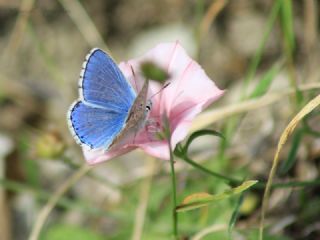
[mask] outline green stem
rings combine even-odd
[[[281,5],[281,0],[277,0],[273,5],[269,16],[268,17],[266,25],[266,29],[263,34],[262,39],[258,48],[255,54],[255,55],[250,63],[249,68],[244,81],[244,84],[241,95],[241,100],[244,100],[246,97],[246,93],[248,86],[250,82],[253,78],[257,70],[259,64],[261,60],[263,52],[267,43],[267,42],[275,24]]]
[[[185,155],[182,159],[194,167],[204,172],[217,178],[219,178],[225,180],[232,185],[239,185],[242,181],[235,179],[232,178],[218,173],[212,171],[206,168],[195,162],[186,156]]]
[[[222,179],[228,181],[231,185],[236,186],[242,183],[242,181],[237,179],[232,178],[221,174],[219,174],[206,168],[195,162],[186,156],[183,156],[182,159],[194,167],[211,176]],[[316,180],[304,181],[293,181],[281,183],[273,183],[271,187],[272,188],[282,188],[297,187],[301,187],[316,186],[320,185],[320,179],[314,179]],[[251,187],[253,188],[251,189],[264,189],[266,185],[266,183],[264,182],[260,182]]]
[[[266,45],[277,19],[280,10],[281,4],[281,0],[276,0],[272,7],[271,11],[266,24],[266,28],[263,34],[262,39],[258,48],[253,58],[250,63],[248,71],[245,77],[240,97],[240,102],[248,98],[247,93],[249,85],[255,75],[259,65]],[[231,139],[234,134],[236,127],[239,126],[239,118],[231,118],[226,124],[224,127],[224,135],[226,139]],[[219,156],[224,157],[226,149],[229,147],[230,140],[223,140],[219,148]]]
[[[175,239],[178,239],[178,218],[176,210],[177,205],[176,188],[176,179],[174,165],[174,157],[171,145],[170,137],[169,135],[168,140],[170,155],[170,160],[171,174],[172,188],[173,206],[173,213],[172,211],[173,217],[173,231]]]

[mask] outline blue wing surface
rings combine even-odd
[[[83,70],[81,71],[79,83],[80,92],[80,96],[84,103],[93,106],[98,106],[105,109],[120,112],[129,111],[136,97],[136,94],[132,87],[128,82],[116,64],[108,54],[98,48],[94,49],[87,55],[86,60],[83,65]]]
[[[68,121],[73,134],[78,143],[86,145],[93,149],[107,149],[113,140],[116,136],[121,130],[125,123],[127,115],[125,112],[121,113],[112,111],[102,108],[89,106],[81,101],[76,101],[71,107],[69,111],[68,117]]]
[[[116,64],[108,54],[101,50],[96,48],[87,55],[86,60],[83,64],[83,68],[80,74],[79,87],[80,101],[75,102],[71,107],[68,114],[68,120],[71,131],[78,143],[87,145],[91,148],[98,149],[102,148],[107,149],[114,139],[124,127],[129,111],[136,97],[136,93],[126,79]]]

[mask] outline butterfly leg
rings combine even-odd
[[[145,128],[146,133],[147,131],[147,136],[149,140],[150,141],[154,140],[154,135],[160,132],[161,132],[161,127],[159,122],[154,119],[149,119],[146,121]]]
[[[146,122],[145,127],[147,131],[147,132],[152,133],[160,132],[161,131],[161,127],[159,122],[154,119],[148,119]]]
[[[134,132],[133,140],[132,144],[135,144],[136,137],[137,135],[137,131]]]

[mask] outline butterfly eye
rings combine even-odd
[[[149,112],[151,110],[152,104],[151,100],[148,100],[147,104],[146,105],[146,112]]]

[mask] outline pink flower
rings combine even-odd
[[[139,58],[120,63],[119,67],[125,76],[135,89],[140,90],[145,79],[139,70],[142,63],[148,61],[152,62],[166,71],[170,77],[169,81],[170,85],[161,91],[151,99],[153,104],[149,117],[150,125],[141,130],[135,138],[126,144],[107,152],[90,150],[83,148],[84,155],[89,164],[95,164],[126,153],[136,148],[140,148],[152,156],[165,160],[169,159],[169,154],[168,141],[158,137],[160,133],[164,131],[164,119],[168,119],[171,136],[172,150],[176,144],[185,138],[192,121],[196,115],[211,103],[220,97],[223,93],[205,73],[201,66],[189,57],[186,52],[177,41],[176,43],[163,43],[158,45]],[[150,81],[149,93],[149,97],[160,90],[161,86],[158,82]],[[152,132],[152,127],[157,131]],[[134,69],[134,77],[131,70]]]

